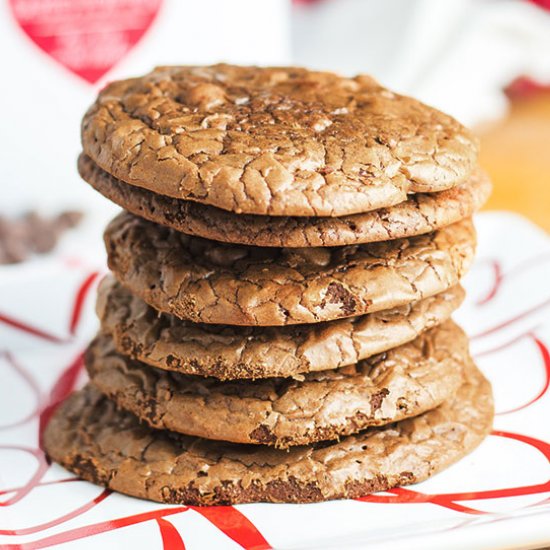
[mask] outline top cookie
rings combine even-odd
[[[464,181],[472,171],[477,157],[477,142],[470,132],[452,118],[415,100],[389,91],[367,76],[345,78],[332,73],[310,71],[298,68],[266,68],[217,65],[208,67],[160,67],[142,77],[112,83],[104,89],[84,117],[82,125],[83,150],[103,169],[123,181],[167,196],[200,202],[238,213],[263,214],[275,216],[341,216],[390,206],[405,201],[409,192],[434,192],[450,188]]]

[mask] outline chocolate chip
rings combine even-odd
[[[82,213],[74,211],[67,211],[51,218],[45,218],[34,211],[30,211],[17,218],[0,217],[0,264],[9,264],[23,262],[33,254],[42,254],[50,252],[56,245],[61,235],[68,229],[77,225],[82,217]]]

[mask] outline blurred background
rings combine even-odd
[[[23,242],[31,225],[47,241],[34,246],[33,252],[49,251],[58,236],[78,223],[88,227],[97,242],[103,223],[115,208],[79,180],[75,166],[79,148],[79,124],[83,113],[101,87],[111,80],[137,75],[161,64],[207,64],[221,61],[250,64],[296,64],[348,74],[368,72],[389,88],[412,95],[451,114],[474,129],[480,136],[482,147],[481,162],[496,185],[487,209],[513,209],[550,231],[550,0],[257,0],[0,0],[0,55],[2,116],[0,134],[2,198],[0,202],[0,240],[14,242],[14,234]],[[0,254],[0,264],[27,256],[22,248]],[[25,222],[9,223],[28,210],[34,212]],[[86,215],[79,223],[78,211]]]

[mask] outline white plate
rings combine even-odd
[[[93,311],[95,287],[104,268],[101,249],[63,249],[54,256],[18,266],[0,267],[0,503],[0,545],[31,549],[59,545],[68,549],[97,549],[99,544],[112,548],[162,548],[171,549],[235,548],[262,549],[349,548],[420,549],[543,547],[550,542],[550,238],[532,224],[512,214],[492,213],[478,216],[479,258],[465,282],[469,298],[455,317],[472,337],[472,351],[480,367],[493,383],[497,412],[493,434],[472,454],[427,482],[357,500],[305,505],[262,504],[204,508],[164,506],[110,493],[76,478],[57,465],[47,465],[39,448],[40,417],[46,418],[49,405],[83,383],[80,354],[98,326]]]

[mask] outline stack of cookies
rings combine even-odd
[[[260,501],[306,502],[355,497],[428,478],[474,449],[491,429],[492,390],[469,356],[467,336],[449,319],[464,297],[459,283],[474,258],[475,236],[471,216],[489,196],[490,183],[477,166],[477,142],[457,121],[415,100],[392,93],[365,75],[352,78],[294,68],[216,67],[160,67],[144,77],[111,83],[84,116],[79,173],[92,187],[125,209],[106,228],[105,239],[111,275],[100,284],[97,308],[102,328],[84,356],[91,382],[58,407],[43,437],[48,455],[83,478],[127,494],[163,502],[202,505]]]

